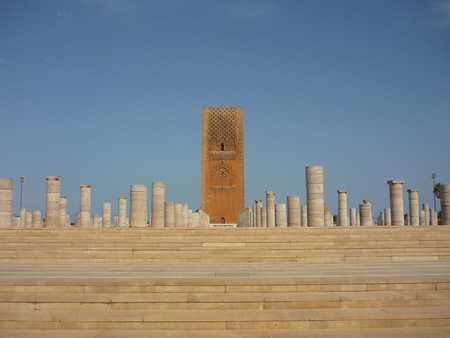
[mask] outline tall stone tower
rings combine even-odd
[[[209,214],[211,223],[237,223],[237,215],[244,210],[245,203],[244,198],[244,140],[243,107],[202,107],[202,209]]]

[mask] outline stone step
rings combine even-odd
[[[181,330],[228,330],[307,329],[377,328],[408,327],[421,327],[425,326],[442,327],[448,326],[450,322],[450,307],[420,307],[408,308],[397,308],[318,309],[224,310],[127,310],[105,311],[79,310],[68,311],[58,310],[0,310],[0,329],[37,330]]]
[[[5,310],[141,310],[213,310],[252,309],[256,310],[267,309],[315,309],[338,308],[380,308],[403,307],[444,307],[450,305],[450,290],[438,291],[428,291],[350,292],[309,292],[287,293],[167,293],[94,293],[90,292],[80,293],[0,293],[0,309]]]
[[[220,331],[214,330],[116,330],[112,331],[106,330],[41,330],[37,331],[31,330],[0,330],[0,337],[17,338],[59,338],[63,337],[80,338],[120,338],[124,337],[133,338],[157,338],[161,337],[182,338],[292,338],[322,338],[326,337],[341,338],[377,338],[381,337],[388,338],[397,338],[401,337],[416,338],[443,337],[450,337],[450,327],[403,327],[401,328],[370,328],[348,329],[326,329],[304,330],[224,330]]]

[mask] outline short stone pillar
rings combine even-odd
[[[119,197],[118,200],[118,227],[128,227],[127,216],[127,198],[125,197]]]
[[[371,205],[369,204],[361,204],[359,205],[360,215],[360,226],[373,226],[373,221],[371,217]]]
[[[60,203],[59,222],[59,227],[64,228],[68,227],[67,222],[67,196],[61,196],[60,199]]]
[[[80,184],[80,204],[79,223],[81,228],[88,228],[92,226],[92,222],[90,217],[91,211],[91,196],[92,184],[86,183],[82,183],[84,184]]]
[[[45,227],[50,228],[55,228],[59,227],[59,223],[60,219],[59,220],[60,206],[60,188],[62,177],[58,176],[46,176],[47,183],[46,184],[46,206]]]
[[[266,202],[267,222],[267,227],[275,227],[276,223],[275,222],[275,191],[266,191]]]
[[[27,228],[31,228],[32,226],[32,212],[26,212],[26,216],[25,216],[26,218],[25,223]]]
[[[256,218],[256,227],[260,227],[262,226],[261,213],[262,204],[262,200],[255,200]]]
[[[183,208],[182,204],[177,204],[179,203],[175,204],[175,227],[177,227],[178,228],[183,226]]]
[[[42,228],[43,224],[42,215],[42,211],[38,210],[33,210],[32,213],[32,222],[31,226],[34,228]]]
[[[14,180],[11,178],[0,178],[0,228],[10,228],[13,226],[12,221],[12,217],[13,215],[12,210],[13,198],[13,194]]]
[[[435,211],[434,208],[430,208],[430,225],[437,225],[437,216]]]
[[[275,215],[276,227],[285,227],[287,226],[286,209],[286,204],[275,204]]]
[[[392,226],[404,226],[405,224],[404,216],[403,195],[403,186],[404,180],[391,180],[386,182],[389,184],[390,198],[391,220]]]
[[[424,218],[424,223],[421,224],[425,225],[430,225],[430,221],[429,204],[423,204]]]
[[[23,228],[27,227],[26,220],[26,209],[25,207],[21,207],[20,210],[20,224],[19,224],[21,228]],[[30,227],[30,225],[27,226]]]
[[[147,186],[140,184],[130,185],[130,227],[147,227]]]
[[[450,225],[450,184],[441,184],[440,187],[440,195],[441,215],[441,225]]]
[[[164,224],[166,228],[174,228],[175,226],[175,203],[172,201],[165,201],[165,205]],[[197,220],[198,222],[198,217]]]
[[[338,209],[337,226],[347,226],[349,225],[348,221],[347,204],[347,190],[337,190],[338,196]]]
[[[328,211],[325,211],[324,214],[324,225],[325,227],[329,227],[333,226],[333,218],[332,214]]]
[[[187,227],[188,225],[188,204],[184,203],[182,205],[182,227]]]
[[[261,210],[261,227],[267,227],[267,209],[266,207],[262,207]]]
[[[301,219],[301,225],[302,227],[306,227],[308,226],[307,215],[307,205],[301,205],[301,214],[302,212]]]
[[[300,227],[301,225],[300,197],[298,196],[288,196],[287,199],[287,226],[290,227]]]
[[[102,227],[105,228],[110,228],[111,226],[111,203],[102,203]]]
[[[93,214],[93,217],[91,223],[92,221],[92,227],[95,228],[99,228],[100,226],[100,221],[99,214]]]
[[[152,182],[152,211],[151,209],[152,214],[151,227],[156,228],[164,228],[164,216],[165,210],[164,212],[165,203],[164,205],[165,199],[165,182]]]
[[[390,226],[392,225],[391,220],[391,212],[390,208],[386,208],[385,210],[384,208],[385,220],[385,226]]]
[[[356,213],[357,215],[356,209],[357,208],[350,208],[350,226],[356,226],[357,224],[357,220]]]
[[[324,198],[323,175],[323,168],[320,166],[310,166],[306,168],[306,182],[307,204],[307,211],[308,227],[319,227],[324,226]]]
[[[409,208],[409,219],[410,223],[409,224],[413,226],[421,224],[420,223],[419,202],[418,193],[419,189],[408,189],[407,192],[408,192]]]

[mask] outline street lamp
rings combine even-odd
[[[435,212],[437,212],[436,207],[436,195],[434,191],[434,190],[436,186],[435,180],[436,176],[436,173],[435,172],[431,172],[431,177],[433,180],[433,188],[434,204],[434,208]]]
[[[22,208],[22,204],[23,188],[23,184],[25,181],[25,176],[21,176],[20,180],[21,184],[20,199],[20,209]]]

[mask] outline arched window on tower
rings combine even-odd
[[[225,219],[223,216],[221,219],[221,223],[224,224],[225,224]]]
[[[224,147],[225,149],[224,144],[222,141],[221,146],[221,151],[224,151]]]

